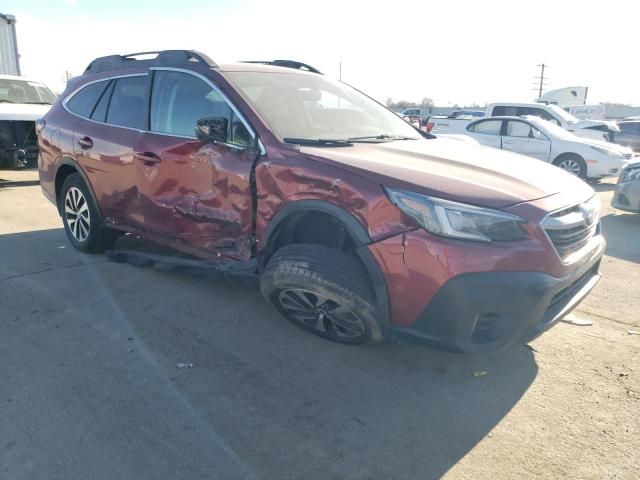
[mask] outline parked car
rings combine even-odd
[[[640,162],[627,165],[620,174],[614,195],[612,201],[612,206],[621,210],[632,212],[640,212]]]
[[[640,152],[640,120],[632,120],[628,121],[622,121],[617,123],[621,133],[616,133],[613,137],[613,141],[617,144],[627,146],[637,152]]]
[[[401,117],[402,116],[408,116],[426,118],[429,114],[427,110],[428,109],[424,109],[416,107],[408,107],[410,108],[406,108],[400,112]]]
[[[37,140],[35,132],[35,121],[46,113],[57,98],[44,84],[22,77],[10,75],[0,75],[0,166],[19,168],[27,166],[36,166],[37,156]]]
[[[68,88],[39,125],[40,181],[45,196],[57,205],[70,243],[83,252],[100,252],[112,247],[119,232],[130,232],[223,267],[257,274],[263,295],[289,320],[318,335],[342,343],[378,342],[393,332],[414,336],[432,344],[460,351],[492,350],[539,336],[575,307],[597,282],[605,243],[600,229],[598,200],[590,186],[565,172],[532,159],[421,133],[379,103],[344,84],[318,74],[269,65],[239,63],[219,65],[204,55],[193,51],[163,51],[154,58],[116,55],[93,60],[83,75],[69,82]],[[206,298],[213,306],[222,299]]]
[[[532,103],[504,103],[489,103],[485,113],[485,117],[500,116],[512,116],[516,117],[535,116],[553,123],[578,136],[603,141],[611,141],[611,135],[620,131],[614,122],[599,120],[580,120],[556,105]],[[469,119],[437,119],[433,118],[429,120],[431,128],[427,131],[435,133],[446,133],[450,130],[460,130],[462,125],[469,122]]]
[[[476,110],[458,110],[460,111],[455,111],[448,117],[453,118],[457,118],[466,117],[464,118],[473,117],[482,117],[486,114],[485,113],[484,111]]]
[[[625,162],[633,157],[633,153],[630,149],[613,144],[576,136],[552,123],[533,116],[525,117],[491,117],[477,120],[465,126],[463,131],[457,133],[465,133],[483,145],[529,156],[555,165],[581,178],[599,179],[604,177],[617,175]]]

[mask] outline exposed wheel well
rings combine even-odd
[[[316,244],[321,245],[347,253],[355,250],[355,242],[347,230],[346,226],[336,217],[328,213],[309,210],[294,213],[281,221],[276,230],[269,238],[268,252],[273,253],[283,246],[296,243]]]
[[[353,257],[362,267],[366,273],[366,268],[356,251],[358,244],[357,240],[353,237],[348,228],[339,218],[329,213],[313,210],[303,210],[294,213],[281,220],[273,233],[268,237],[266,246],[260,263],[263,268],[272,255],[279,249],[286,245],[295,244],[313,244],[325,246]]]

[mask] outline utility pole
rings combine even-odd
[[[548,66],[546,64],[542,63],[543,64],[536,65],[541,68],[540,76],[538,77],[533,77],[538,80],[539,80],[538,87],[538,99],[542,96],[543,88],[545,84],[544,82],[545,80],[545,70]]]
[[[342,70],[342,62],[340,59],[339,64],[339,79],[341,82]]]

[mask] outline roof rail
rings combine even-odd
[[[307,71],[318,74],[323,74],[317,69],[307,64],[300,62],[292,60],[283,60],[261,61],[254,60],[250,61],[244,61],[240,63],[251,63],[269,65],[277,66]]]
[[[196,51],[188,50],[165,50],[163,51],[154,51],[133,53],[125,55],[111,55],[94,59],[85,69],[84,74],[91,74],[123,68],[131,68],[151,66],[166,66],[170,67],[191,66],[198,63],[206,65],[212,68],[216,68],[217,64],[205,54]],[[145,58],[139,59],[135,57],[147,57],[154,56],[153,58]]]

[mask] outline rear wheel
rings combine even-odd
[[[565,154],[567,155],[562,155],[555,160],[553,164],[566,171],[583,179],[587,178],[587,169],[586,164],[580,156],[572,154]]]
[[[348,344],[357,344],[367,342],[378,342],[382,340],[382,333],[376,318],[376,310],[367,275],[362,266],[354,258],[328,247],[310,244],[291,244],[283,247],[277,251],[269,261],[261,279],[261,290],[264,296],[290,321],[315,334],[336,342]]]
[[[75,173],[66,177],[61,190],[59,200],[59,210],[61,214],[66,234],[74,247],[86,253],[100,253],[112,246],[117,238],[117,232],[104,226],[102,219],[83,179],[79,174]]]

